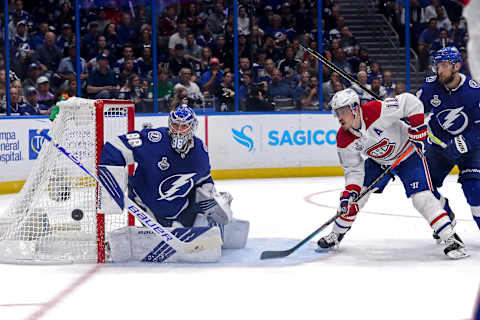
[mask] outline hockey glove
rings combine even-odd
[[[408,130],[409,140],[414,144],[417,149],[423,153],[425,152],[425,146],[426,140],[428,136],[427,132],[428,128],[426,124],[421,124],[421,125],[414,127],[410,127]]]
[[[351,190],[345,190],[341,193],[340,200],[340,210],[344,215],[349,216],[353,216],[357,214],[359,210],[358,204],[354,201],[358,196],[358,192]]]
[[[462,135],[458,135],[453,138],[447,143],[447,147],[445,150],[445,156],[451,159],[456,161],[457,160],[463,155],[469,152],[470,148],[471,150],[470,144],[466,138]]]

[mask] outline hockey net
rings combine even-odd
[[[0,262],[36,264],[49,263],[103,263],[105,259],[105,233],[121,227],[134,224],[134,218],[118,209],[107,214],[99,212],[97,199],[98,191],[97,183],[50,143],[45,142],[26,182],[18,196],[0,218]],[[60,145],[73,155],[91,172],[96,174],[102,147],[110,139],[134,129],[134,105],[131,101],[109,100],[91,100],[79,98],[71,98],[59,103],[60,110],[48,134]]]

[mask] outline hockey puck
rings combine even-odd
[[[83,211],[79,209],[74,209],[71,214],[72,218],[73,219],[77,221],[81,220],[83,217]]]

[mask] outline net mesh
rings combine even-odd
[[[97,235],[97,183],[50,143],[45,142],[28,178],[19,195],[0,218],[0,262],[15,263],[96,263],[98,256],[97,238],[104,238]],[[97,138],[101,146],[111,138],[128,132],[128,108],[134,108],[132,103],[72,98],[60,103],[60,110],[49,132],[53,139],[68,152],[75,156],[90,172],[96,174],[97,158]],[[127,225],[127,214],[118,210],[105,216],[105,232]],[[97,108],[102,109],[99,114],[102,119],[97,120]]]

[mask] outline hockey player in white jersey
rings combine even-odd
[[[343,168],[345,176],[345,190],[341,193],[339,210],[345,213],[335,220],[332,232],[318,241],[319,247],[326,249],[338,246],[353,223],[357,214],[368,198],[368,194],[357,203],[353,201],[361,191],[362,186],[367,187],[390,165],[406,150],[412,142],[415,146],[415,151],[410,154],[392,171],[403,183],[407,197],[411,197],[414,206],[422,215],[433,229],[445,243],[444,253],[450,258],[457,259],[468,256],[463,243],[454,230],[449,217],[433,194],[428,168],[423,154],[424,148],[424,142],[427,137],[427,127],[424,121],[423,106],[419,99],[409,93],[403,93],[394,98],[389,98],[384,101],[372,101],[361,105],[357,95],[351,88],[336,93],[330,103],[335,117],[337,117],[341,125],[337,135],[337,150],[340,163]],[[387,176],[376,185],[375,192],[382,192],[392,176]],[[410,125],[407,125],[402,119],[407,118]]]
[[[207,252],[193,253],[187,256],[177,253],[170,257],[158,248],[164,246],[161,239],[147,228],[129,227],[114,231],[109,238],[110,259],[115,262],[136,261],[161,262],[165,261],[198,262],[209,262],[216,261],[220,258],[222,242],[224,248],[244,248],[247,239],[249,226],[248,221],[233,219],[230,204],[233,198],[227,193],[218,193],[211,176],[208,152],[203,142],[194,135],[198,122],[194,111],[184,104],[170,113],[168,128],[148,128],[123,135],[106,143],[102,151],[99,172],[99,177],[105,181],[114,178],[122,185],[119,189],[128,189],[128,196],[142,208],[149,213],[164,227],[171,228],[173,234],[183,241],[191,241],[202,238],[214,244]],[[128,177],[128,185],[126,181],[125,168],[132,163],[136,165],[134,174]]]

